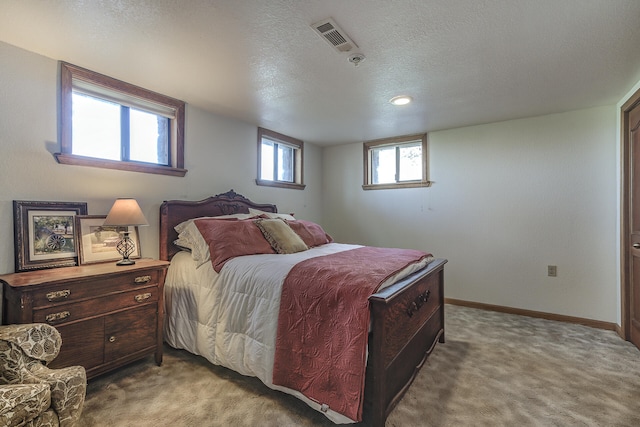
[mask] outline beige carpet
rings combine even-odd
[[[455,306],[446,305],[446,343],[438,345],[405,396],[387,420],[387,427],[428,426],[640,426],[640,351],[611,332],[576,325]],[[82,419],[82,426],[328,426],[333,424],[295,398],[269,389],[254,378],[244,377],[186,352],[165,347],[164,364],[158,368],[151,357],[90,382]]]

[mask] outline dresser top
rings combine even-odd
[[[166,268],[171,264],[167,261],[148,259],[137,259],[135,264],[126,266],[119,266],[114,262],[92,264],[80,266],[46,269],[0,275],[0,280],[12,287],[19,287],[37,284],[61,282],[73,280],[77,280],[88,277],[111,276],[115,274],[133,272],[146,269]]]

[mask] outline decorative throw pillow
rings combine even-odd
[[[264,254],[271,254],[275,253],[271,246],[253,220],[228,220],[203,219],[194,221],[201,234],[203,239],[208,243],[210,258],[215,271],[219,272],[225,263],[232,258],[245,255]]]
[[[272,248],[279,254],[289,254],[307,250],[308,248],[304,241],[294,232],[284,220],[280,219],[259,219],[254,221],[264,236],[266,240],[270,243]]]
[[[197,218],[186,223],[174,244],[182,248],[190,250],[192,258],[198,267],[210,261],[210,257],[209,244],[203,237],[195,222],[201,220],[232,221],[238,221],[239,219],[228,216],[224,216],[220,217],[215,217]]]
[[[308,247],[313,247],[322,245],[328,243],[333,242],[333,238],[325,232],[321,226],[310,221],[302,220],[296,220],[292,221],[286,221],[293,231],[298,234]]]

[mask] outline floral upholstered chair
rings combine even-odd
[[[82,366],[74,366],[61,369],[50,369],[45,365],[57,356],[62,342],[59,332],[54,328],[46,324],[37,323],[0,326],[0,426],[60,427],[70,427],[76,425],[80,417],[86,394],[86,372]]]

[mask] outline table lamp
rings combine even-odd
[[[124,227],[123,236],[116,246],[117,251],[122,255],[123,259],[115,264],[121,266],[136,264],[135,261],[129,259],[129,257],[135,250],[135,243],[129,238],[129,227],[134,226],[149,225],[141,210],[136,200],[131,198],[118,198],[112,207],[103,225],[108,226]]]

